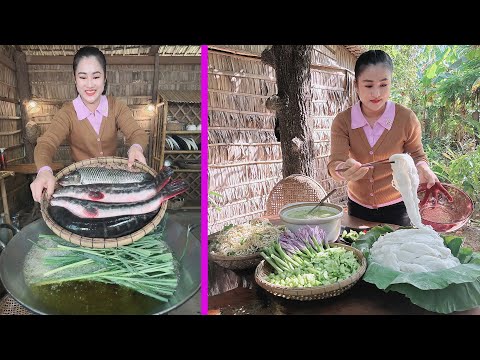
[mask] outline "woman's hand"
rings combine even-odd
[[[337,165],[337,170],[340,169],[348,169],[340,173],[347,181],[354,181],[358,180],[362,178],[366,175],[370,168],[368,167],[362,167],[361,163],[351,158],[344,162],[340,164],[342,165]]]
[[[39,173],[36,177],[34,181],[30,185],[32,193],[33,200],[40,203],[41,201],[43,191],[45,188],[47,193],[47,197],[49,200],[54,191],[56,180],[52,172],[48,170],[44,170]]]
[[[449,202],[453,201],[452,196],[448,192],[441,184],[437,177],[429,167],[426,163],[421,163],[417,166],[419,177],[419,187],[418,191],[425,191],[425,194],[422,200],[420,201],[419,206],[422,207],[426,202],[430,200],[430,196],[434,199],[434,203],[437,204],[438,202],[438,197],[439,193],[443,193]]]
[[[132,145],[129,150],[128,153],[128,167],[131,168],[135,160],[136,160],[146,165],[146,160],[142,150],[139,146],[136,146]]]
[[[426,183],[426,188],[429,189],[437,182],[439,182],[438,178],[432,170],[431,170],[426,162],[422,162],[417,165],[417,168],[419,176],[419,183],[421,184]]]

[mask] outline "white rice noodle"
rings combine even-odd
[[[388,233],[380,237],[372,246],[370,254],[370,260],[379,264],[397,271],[406,272],[417,272],[436,271],[451,268],[459,265],[460,263],[458,259],[452,255],[450,249],[445,246],[441,237],[433,230],[426,228],[421,229],[403,229]]]
[[[417,195],[417,191],[419,184],[419,178],[417,169],[411,156],[407,154],[394,154],[388,159],[395,162],[391,164],[393,172],[393,179],[392,184],[394,188],[400,192],[406,207],[407,213],[413,225],[418,228],[422,228],[426,226],[421,223],[421,218],[419,210],[419,200]]]
[[[373,244],[370,254],[370,260],[379,264],[397,271],[406,272],[428,272],[451,268],[460,265],[459,260],[451,254],[450,249],[445,246],[443,240],[438,233],[433,230],[431,226],[427,226],[421,223],[421,218],[418,205],[419,201],[417,194],[417,189],[419,185],[419,176],[413,160],[408,154],[395,154],[390,157],[390,161],[395,161],[392,165],[393,173],[392,185],[401,193],[409,217],[416,229],[402,229],[383,235]]]

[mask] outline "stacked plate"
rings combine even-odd
[[[184,137],[180,136],[174,135],[173,136],[167,135],[165,140],[167,148],[171,150],[180,150],[193,151],[197,151],[199,150],[198,146],[193,138]]]

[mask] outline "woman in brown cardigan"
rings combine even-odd
[[[410,222],[401,195],[392,185],[392,170],[389,164],[372,167],[361,167],[363,164],[387,158],[396,153],[409,153],[414,160],[418,171],[421,186],[429,189],[435,185],[437,189],[448,194],[440,184],[438,178],[429,167],[421,140],[421,125],[413,111],[406,107],[388,100],[390,95],[393,66],[390,56],[382,50],[371,50],[362,54],[357,60],[355,67],[355,87],[360,100],[350,108],[338,114],[333,121],[331,132],[331,154],[327,172],[337,181],[348,180],[348,210],[350,215],[369,221],[409,226]],[[338,172],[339,168],[346,171]]]
[[[34,159],[37,169],[37,176],[30,186],[34,201],[40,202],[43,190],[46,189],[48,198],[52,195],[56,181],[51,168],[55,153],[62,142],[67,139],[71,147],[71,156],[75,162],[90,158],[116,155],[117,145],[117,130],[122,131],[127,141],[131,145],[128,151],[128,166],[132,166],[134,160],[147,164],[143,152],[147,145],[148,137],[144,130],[139,127],[127,105],[112,96],[105,96],[107,85],[105,55],[96,47],[83,47],[75,54],[73,62],[73,69],[78,97],[65,105],[57,112],[46,132],[38,140],[34,152]]]

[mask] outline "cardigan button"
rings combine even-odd
[[[98,143],[100,140],[100,138],[97,138]]]
[[[101,152],[100,151],[100,155],[103,155],[105,153]]]
[[[371,155],[375,154],[374,153],[372,150],[368,153]]]
[[[373,197],[375,195],[372,193],[370,193],[370,196]]]

